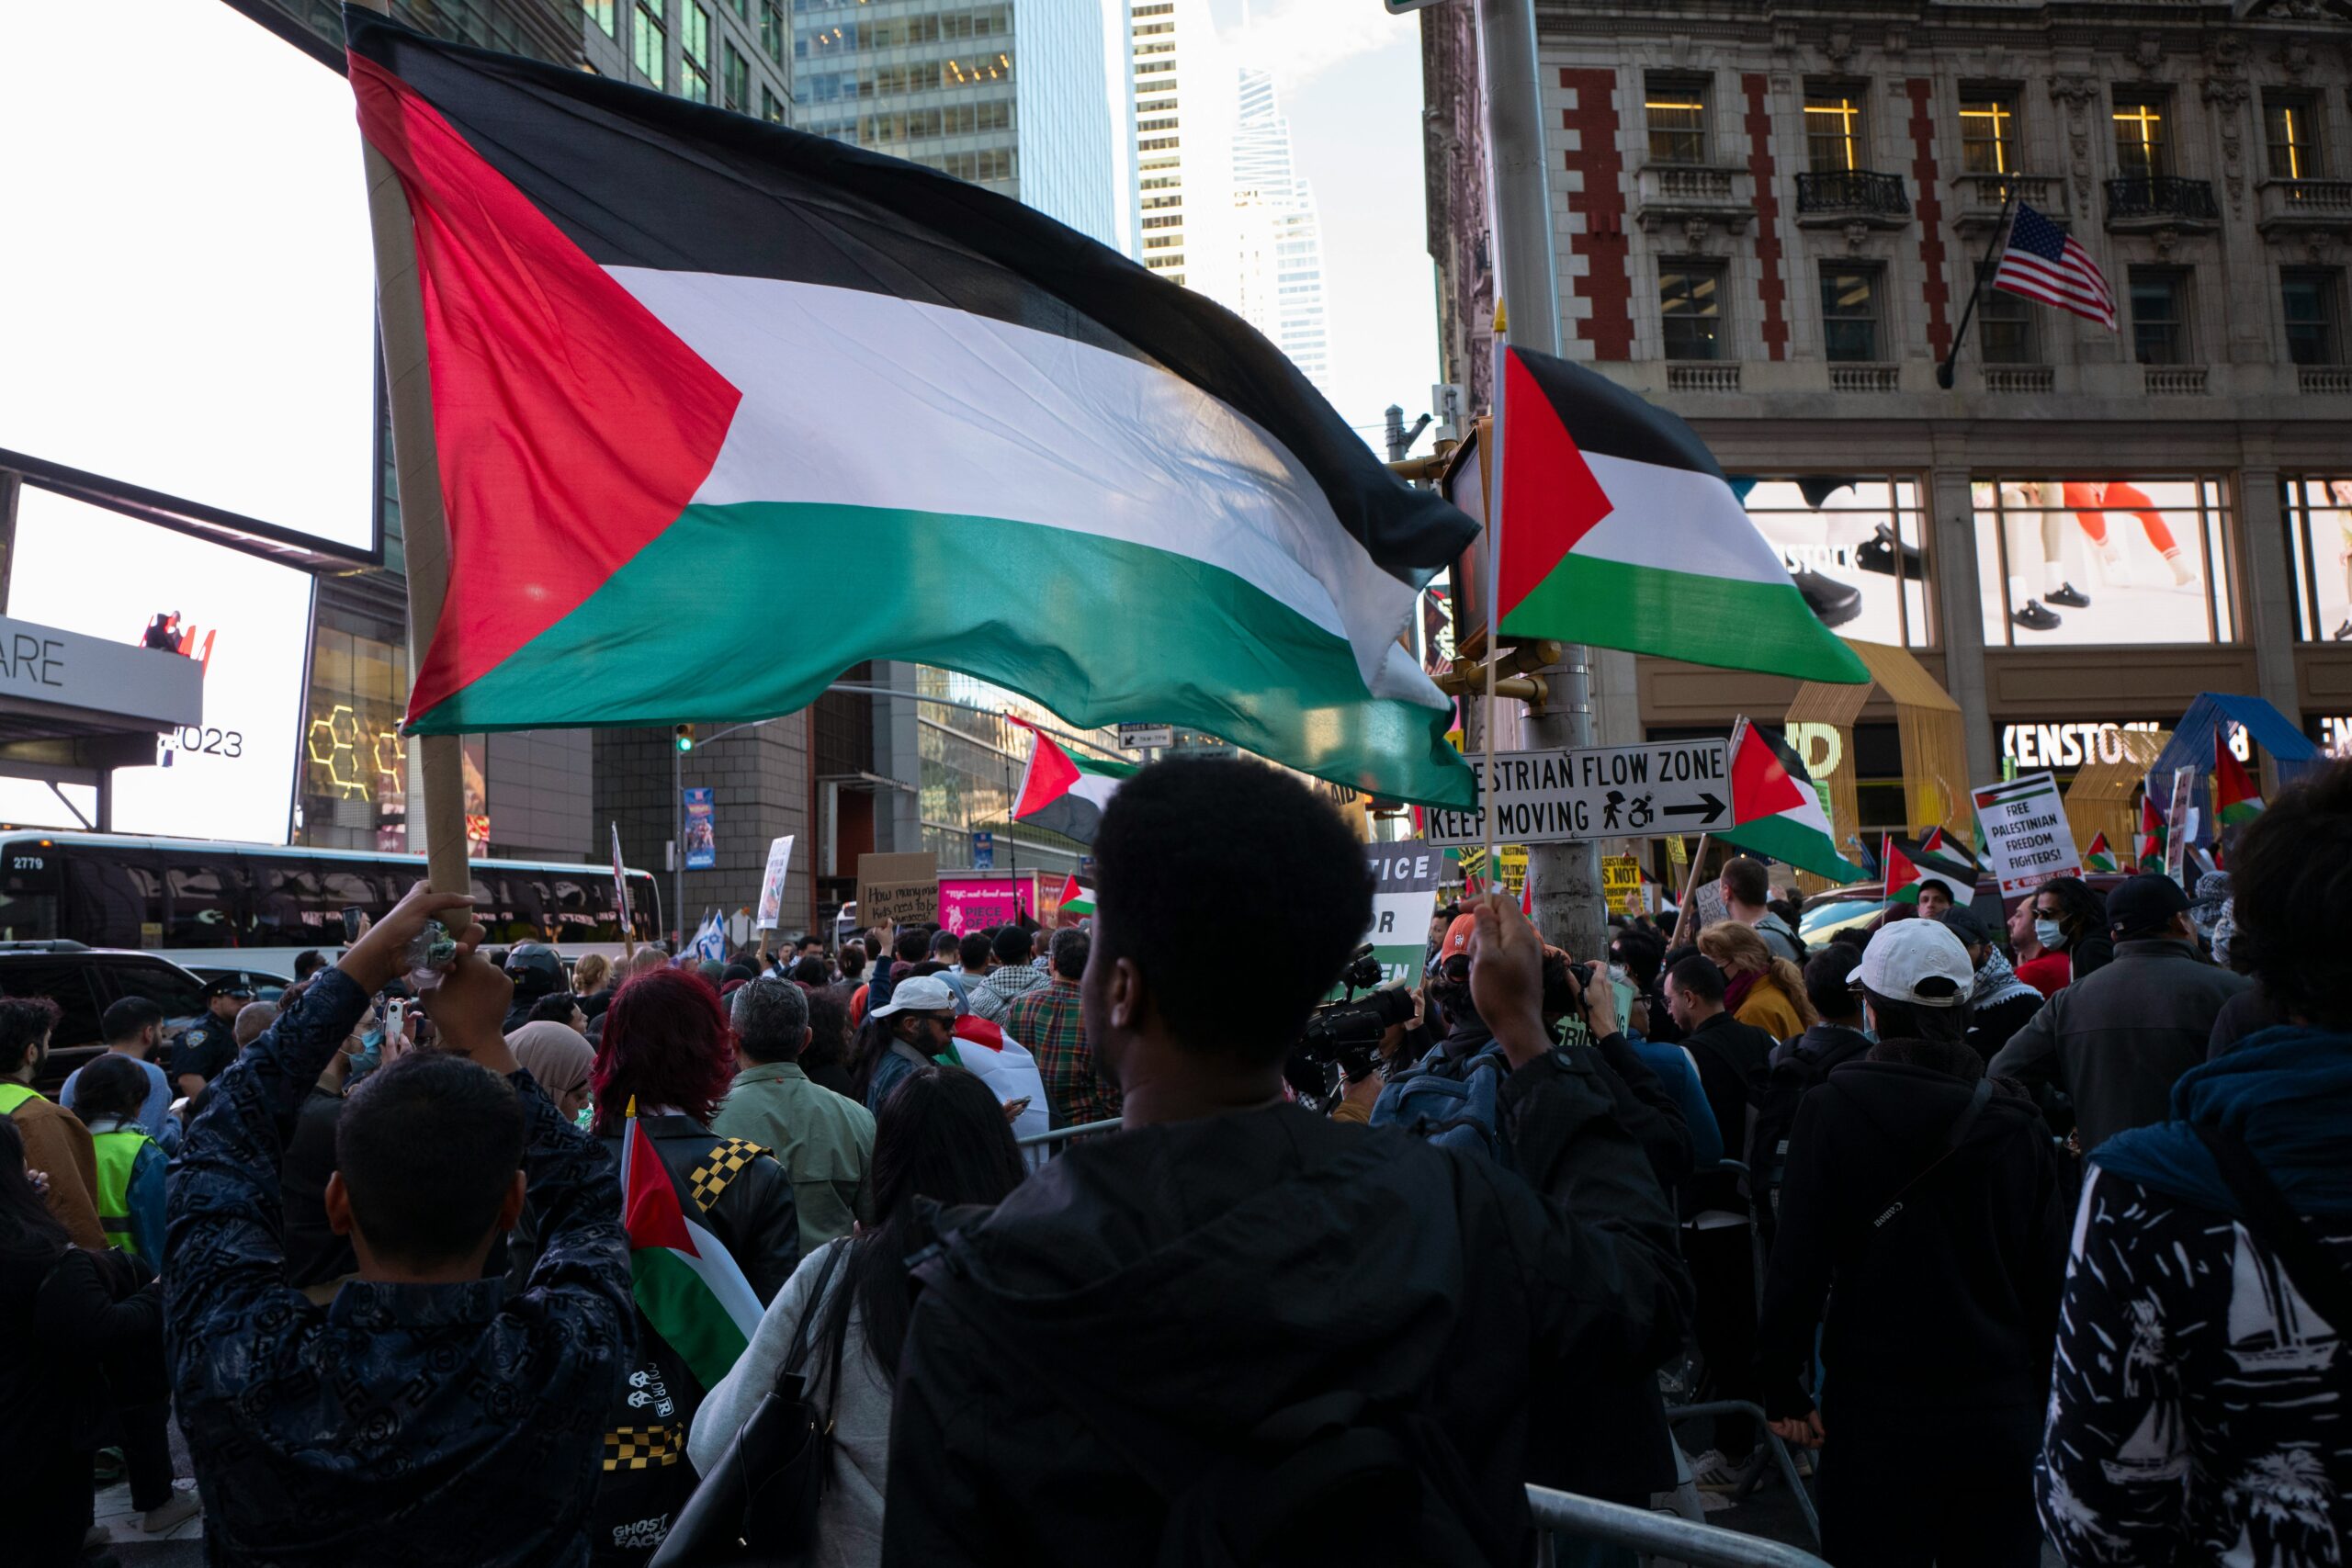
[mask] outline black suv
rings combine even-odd
[[[107,1008],[126,996],[141,996],[165,1010],[167,1039],[174,1037],[205,1013],[204,982],[180,965],[153,953],[125,950],[94,949],[63,940],[0,942],[0,996],[47,997],[59,1006],[62,1014],[51,1038],[49,1056],[33,1086],[54,1100],[66,1076],[105,1050],[99,1021]]]

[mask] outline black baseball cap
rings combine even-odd
[[[1956,903],[1935,917],[1967,946],[1984,944],[1990,938],[1983,924],[1967,905]]]
[[[2191,908],[2188,896],[2179,884],[2165,874],[2142,874],[2128,878],[2106,896],[2110,935],[2118,941],[2156,935],[2169,929],[2175,918]]]

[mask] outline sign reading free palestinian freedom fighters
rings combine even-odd
[[[1973,790],[1972,796],[1984,841],[1984,848],[2004,900],[2020,896],[2056,876],[2079,876],[2082,866],[2054,775],[2042,772]]]
[[[1486,756],[1474,752],[1465,759],[1480,781],[1481,810],[1425,812],[1427,842],[1444,845],[1481,844],[1487,838],[1483,810],[1492,807],[1498,841],[1528,844],[1607,838],[1651,838],[1730,827],[1731,804],[1724,740],[1711,739],[1562,750],[1499,752],[1494,756],[1494,788],[1487,790]]]

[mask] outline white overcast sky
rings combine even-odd
[[[1382,412],[1391,401],[1403,406],[1408,424],[1428,407],[1430,384],[1439,379],[1432,268],[1425,249],[1419,18],[1388,16],[1379,0],[1209,0],[1219,32],[1244,62],[1273,68],[1293,131],[1297,166],[1313,183],[1321,219],[1332,388],[1339,411],[1378,447]]]

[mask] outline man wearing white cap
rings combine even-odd
[[[938,975],[928,975],[902,981],[894,988],[888,1002],[873,1010],[869,1017],[888,1032],[889,1044],[871,1065],[865,1099],[866,1108],[876,1112],[905,1075],[933,1061],[959,1065],[952,1033],[960,1010],[954,991]]]
[[[1777,1236],[1770,1261],[1758,1332],[1758,1382],[1775,1431],[1792,1442],[1828,1448],[1821,1472],[1822,1551],[1831,1562],[2035,1568],[2041,1547],[2032,1488],[2071,1218],[2055,1148],[2030,1098],[2018,1086],[1986,1077],[1983,1059],[1964,1043],[1975,972],[1964,946],[1940,921],[1913,919],[1883,927],[1850,978],[1880,1038],[1863,1058],[1837,1068],[1800,1103],[1790,1136]],[[1820,1400],[1800,1380],[1814,1361],[1815,1325],[1822,1325]]]

